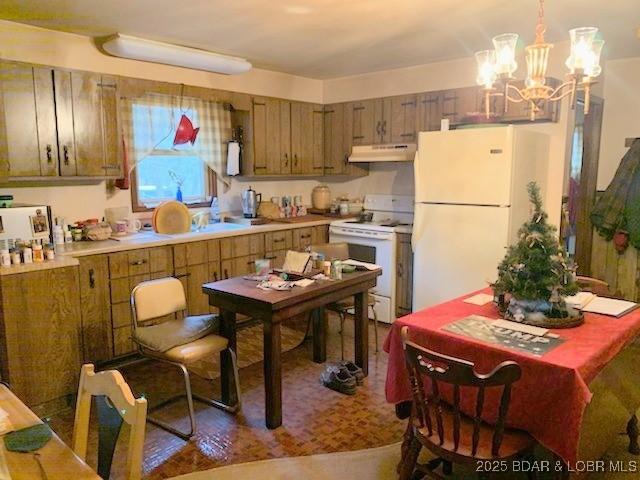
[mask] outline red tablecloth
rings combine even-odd
[[[389,356],[386,384],[386,397],[388,402],[395,403],[411,400],[411,393],[404,361],[400,332],[403,326],[408,325],[412,341],[442,353],[466,359],[475,363],[477,372],[487,373],[502,361],[513,360],[519,363],[522,369],[522,378],[514,384],[511,403],[507,421],[510,426],[528,431],[537,441],[570,463],[576,460],[582,417],[592,396],[588,386],[606,364],[640,333],[640,310],[636,310],[620,318],[591,314],[586,315],[585,324],[577,328],[553,331],[566,340],[562,345],[539,357],[443,331],[441,327],[469,315],[476,314],[498,319],[498,312],[493,304],[478,306],[462,302],[469,295],[400,318],[393,325],[383,347]],[[494,421],[499,392],[494,392],[486,398],[487,421]],[[463,409],[469,413],[473,412],[475,395],[463,395]]]

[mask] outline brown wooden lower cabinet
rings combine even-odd
[[[404,316],[412,311],[413,269],[413,254],[411,246],[411,235],[401,233],[397,235],[397,260],[396,283],[396,317]]]
[[[41,405],[75,393],[82,357],[80,290],[78,268],[74,266],[0,276],[0,289],[2,314],[0,318],[0,347],[2,379],[10,384],[13,392],[29,406]]]
[[[112,359],[113,344],[111,326],[110,293],[108,259],[106,255],[98,255],[96,256],[84,257],[79,260],[79,271],[81,318],[81,324],[83,343],[83,362],[99,363]]]

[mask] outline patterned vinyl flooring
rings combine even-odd
[[[387,445],[402,440],[404,424],[395,418],[393,406],[385,402],[384,389],[387,361],[384,351],[375,355],[372,324],[370,330],[370,375],[355,396],[350,397],[329,390],[319,384],[319,377],[325,366],[311,362],[311,339],[283,354],[283,426],[269,431],[264,424],[264,396],[261,361],[241,369],[242,411],[234,416],[196,402],[196,410],[198,431],[190,441],[186,442],[152,425],[147,425],[144,458],[144,478],[151,480],[162,479],[186,473],[214,468],[218,466],[264,459],[356,450]],[[181,391],[182,379],[177,371],[157,363],[145,362],[122,368],[123,374],[137,394],[144,393],[152,406],[163,399]],[[186,429],[189,425],[185,402],[180,401],[163,408],[157,415]],[[70,443],[73,424],[73,411],[69,410],[54,416],[50,424],[63,440]],[[337,317],[330,317],[330,329],[328,344],[328,361],[340,360],[340,340]],[[123,428],[115,457],[112,478],[123,478],[128,432]],[[353,323],[347,321],[346,336],[347,358],[353,358]],[[210,384],[193,375],[193,387],[196,392],[213,394]],[[95,465],[95,435],[91,441],[88,462]],[[288,327],[304,331],[307,322],[293,322]],[[379,342],[382,344],[388,328],[381,325]]]

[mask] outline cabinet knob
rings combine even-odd
[[[288,165],[288,155],[286,152],[284,155],[284,166],[287,167]]]
[[[65,165],[69,165],[69,149],[67,145],[64,145],[63,148],[63,153],[64,163]]]
[[[398,277],[402,277],[404,273],[403,271],[403,267],[401,263],[398,263],[397,268],[397,275]]]
[[[96,288],[95,287],[95,273],[94,269],[90,269],[88,273],[89,275],[89,287],[92,289]]]
[[[294,166],[297,166],[298,164],[298,159],[297,154],[294,154]]]
[[[224,269],[224,278],[227,279],[229,278],[229,275],[227,269]]]
[[[218,273],[216,272],[214,272],[214,281],[217,282],[218,280]]]
[[[46,153],[47,163],[52,163],[52,146],[49,144],[47,144],[46,147]]]
[[[146,261],[148,260],[142,259],[130,263],[131,266],[137,266],[142,265],[148,262]]]

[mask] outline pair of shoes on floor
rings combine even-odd
[[[321,375],[320,379],[322,384],[326,387],[343,394],[352,395],[356,394],[356,387],[363,384],[364,378],[364,374],[361,368],[351,361],[343,361],[337,364],[329,365]]]

